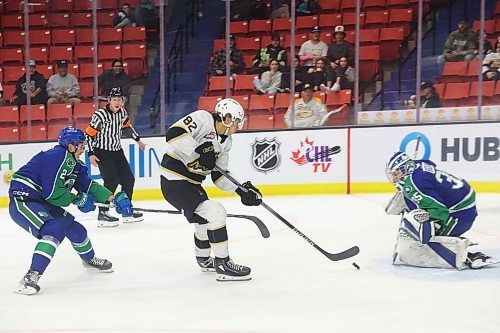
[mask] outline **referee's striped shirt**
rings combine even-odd
[[[96,148],[109,151],[118,151],[122,149],[121,141],[122,131],[125,128],[130,128],[132,133],[132,137],[135,141],[139,141],[140,137],[132,126],[127,112],[124,108],[120,108],[117,112],[110,111],[109,104],[95,111],[93,115],[90,123],[86,130],[86,134],[88,145],[89,155],[93,155],[95,147]]]

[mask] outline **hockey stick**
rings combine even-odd
[[[270,238],[270,233],[266,225],[258,217],[249,215],[237,214],[227,214],[227,217],[247,219],[255,223],[259,230],[263,238]],[[163,213],[180,215],[183,212],[176,210],[162,210],[158,209],[136,208],[132,208],[136,211],[144,212],[159,213]],[[95,206],[100,207],[110,208],[114,208],[115,206],[111,204],[107,204],[95,203]]]
[[[324,250],[283,217],[266,204],[263,200],[261,205],[273,215],[281,221],[315,248],[329,259],[333,261],[337,261],[347,259],[353,257],[359,253],[359,247],[355,246],[348,249],[342,252],[336,253],[330,253]],[[247,192],[249,190],[244,187],[233,177],[218,166],[217,165],[213,168],[220,172],[230,181],[243,191]]]

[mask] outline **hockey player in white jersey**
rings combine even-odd
[[[249,206],[258,206],[262,201],[260,191],[249,182],[245,182],[243,186],[247,188],[247,192],[241,190],[235,185],[229,181],[218,171],[212,171],[215,165],[227,170],[232,140],[231,135],[243,127],[244,117],[244,110],[237,101],[227,98],[218,102],[214,113],[210,113],[204,110],[198,110],[187,115],[172,125],[166,133],[167,148],[161,163],[161,190],[166,200],[175,207],[183,212],[188,221],[194,225],[195,229],[194,238],[196,260],[203,271],[217,271],[217,281],[240,280],[251,280],[250,268],[236,264],[230,259],[228,251],[228,237],[226,227],[226,210],[220,203],[209,199],[206,192],[201,185],[207,175],[211,172],[211,177],[215,185],[222,190],[240,195],[242,203]]]

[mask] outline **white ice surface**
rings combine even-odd
[[[330,261],[262,207],[243,207],[237,199],[221,199],[229,213],[257,215],[266,223],[271,232],[270,239],[263,239],[251,221],[229,218],[230,253],[235,262],[251,266],[253,280],[246,282],[216,282],[214,273],[201,273],[195,263],[193,249],[193,228],[179,215],[147,213],[144,223],[123,225],[109,229],[97,229],[94,213],[84,215],[71,210],[87,228],[97,256],[111,260],[116,270],[111,274],[86,273],[67,239],[59,248],[52,263],[40,280],[41,292],[33,297],[13,293],[18,281],[28,269],[36,240],[11,221],[7,209],[0,209],[0,332],[156,332],[211,333],[398,332],[500,333],[500,267],[471,271],[424,269],[390,265],[399,220],[397,216],[386,216],[383,209],[390,195],[335,195],[330,196],[295,196],[266,198],[266,202],[324,249],[331,252],[338,252],[357,244],[362,252],[352,260],[337,262]],[[479,216],[472,230],[465,235],[479,244],[477,250],[500,258],[500,195],[481,194],[478,198]],[[144,202],[137,201],[136,207],[164,209],[172,208],[162,201]],[[352,265],[353,260],[362,267],[358,272]]]

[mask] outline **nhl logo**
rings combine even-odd
[[[256,139],[252,146],[253,153],[252,154],[252,163],[256,170],[261,172],[266,173],[276,170],[279,166],[281,162],[281,157],[279,151],[280,144],[276,138],[270,139],[264,138],[266,139],[260,140]]]

